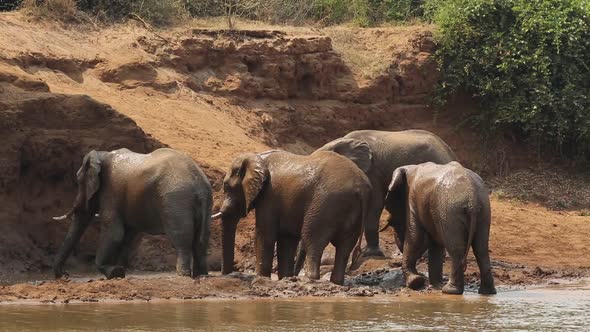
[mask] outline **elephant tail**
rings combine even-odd
[[[194,247],[200,250],[208,250],[208,245],[210,229],[211,215],[212,202],[212,198],[208,199],[199,199],[194,205],[195,210],[194,213],[195,218],[194,233]],[[197,254],[196,250],[193,254]]]
[[[463,260],[463,270],[465,273],[467,266],[467,259],[468,255],[474,236],[476,230],[477,214],[477,209],[476,205],[471,201],[466,208],[466,214],[469,219],[468,232],[468,236],[465,254]]]
[[[350,268],[351,269],[357,265],[359,259],[362,255],[362,240],[364,235],[365,223],[368,212],[368,201],[369,203],[368,197],[361,196],[360,202],[361,206],[361,226],[360,224],[361,230],[358,239],[357,244],[353,250],[351,263]]]

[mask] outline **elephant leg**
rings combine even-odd
[[[285,277],[292,277],[294,273],[294,263],[295,253],[297,249],[298,239],[291,236],[283,236],[279,238],[277,244],[277,248],[278,278],[281,279]]]
[[[117,260],[117,264],[126,268],[129,266],[129,257],[131,252],[134,248],[138,241],[140,237],[137,232],[126,230],[119,254]]]
[[[463,211],[462,210],[454,216],[449,217],[445,224],[443,237],[444,239],[446,249],[451,259],[451,268],[448,283],[443,287],[442,292],[446,294],[453,294],[458,295],[463,294],[464,288],[464,271],[463,260],[467,249],[466,236],[468,223],[463,215]]]
[[[480,272],[480,281],[479,294],[484,294],[488,295],[497,293],[494,285],[494,281],[491,269],[491,264],[489,256],[488,239],[489,241],[489,225],[484,229],[478,229],[474,235],[474,239],[472,244],[472,248],[477,261]]]
[[[176,269],[177,275],[185,277],[192,277],[191,267],[193,252],[194,224],[191,214],[170,214],[163,216],[165,226],[165,230],[171,241],[176,251]]]
[[[325,240],[319,236],[309,240],[304,240],[303,245],[307,246],[305,250],[306,254],[305,267],[306,271],[306,275],[309,279],[316,280],[320,279],[320,270],[321,260],[323,252],[329,241]]]
[[[438,289],[443,286],[443,265],[445,254],[444,248],[431,241],[429,246],[428,253],[429,257],[428,262],[429,278],[429,282],[433,287]]]
[[[113,221],[101,235],[101,239],[96,255],[95,262],[100,272],[104,274],[107,279],[118,278],[125,278],[125,270],[123,266],[119,265],[113,265],[117,257],[117,252],[121,249],[125,236],[125,230],[123,224],[117,221]]]
[[[449,278],[449,282],[443,287],[442,292],[446,294],[459,295],[463,294],[464,288],[464,276],[462,254],[450,253],[451,259],[451,273]]]
[[[208,268],[207,261],[209,241],[210,231],[209,226],[205,225],[205,229],[201,229],[202,223],[198,222],[194,225],[193,250],[192,254],[193,260],[193,278],[202,275],[208,275]],[[201,238],[205,240],[201,242]],[[203,214],[209,213],[208,211]]]
[[[406,279],[406,286],[415,290],[422,288],[424,285],[426,280],[424,276],[418,273],[416,266],[417,261],[422,255],[425,249],[424,246],[425,231],[417,224],[415,215],[411,215],[408,224],[408,228],[404,244],[404,249],[402,261],[402,271]]]
[[[366,247],[363,252],[363,257],[372,256],[385,256],[379,245],[379,222],[384,206],[383,197],[385,196],[380,192],[382,191],[374,189],[371,195],[371,200],[369,206],[369,210],[365,222],[365,231]]]
[[[271,276],[274,254],[276,239],[276,234],[273,232],[269,232],[272,234],[264,234],[267,233],[257,229],[256,232],[256,275],[270,278]]]
[[[330,280],[333,283],[340,285],[344,283],[346,268],[350,255],[356,244],[356,240],[357,240],[360,234],[350,234],[350,236],[346,238],[343,238],[335,244],[336,250],[333,269]]]
[[[207,257],[207,253],[208,249],[206,245],[199,244],[196,238],[193,243],[193,272],[192,276],[194,278],[200,275],[208,275]]]
[[[295,276],[299,276],[300,272],[303,267],[305,260],[306,256],[305,247],[304,247],[302,242],[300,241],[299,243],[297,255],[295,265],[294,274]]]

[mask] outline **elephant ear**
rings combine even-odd
[[[91,199],[96,193],[99,189],[100,185],[100,181],[99,177],[101,169],[101,162],[97,151],[92,150],[84,157],[82,165],[77,173],[77,178],[79,186],[83,186],[85,189],[85,203],[88,210],[89,210],[89,203]]]
[[[407,188],[407,177],[408,167],[399,167],[393,172],[391,181],[388,188],[388,195],[398,194],[406,192]],[[402,197],[396,197],[396,199],[400,199]]]
[[[346,157],[354,162],[363,172],[367,173],[371,167],[372,161],[372,152],[368,143],[361,140],[350,138],[340,138],[326,144],[315,151],[332,151]]]
[[[395,241],[401,253],[403,253],[403,249],[406,232],[407,210],[406,208],[409,203],[408,174],[409,166],[397,168],[392,175],[392,179],[389,185],[387,194],[385,198],[385,206],[390,214],[388,225],[393,227],[395,231]]]
[[[248,213],[251,208],[251,205],[259,194],[263,187],[266,179],[266,168],[263,159],[258,155],[253,155],[244,159],[244,160],[240,168],[240,175],[242,178],[242,184],[245,206],[244,217]]]

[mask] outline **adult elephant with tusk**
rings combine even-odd
[[[384,206],[384,201],[393,171],[397,168],[406,165],[433,162],[439,164],[446,164],[457,159],[451,148],[440,138],[434,134],[424,130],[389,131],[367,130],[359,130],[350,133],[343,137],[332,141],[321,147],[316,151],[331,151],[354,158],[355,157],[348,152],[362,142],[367,143],[371,150],[372,158],[365,169],[372,186],[371,201],[365,227],[365,235],[367,246],[364,251],[364,256],[384,256],[379,246],[379,222]],[[405,222],[396,215],[391,215],[388,224],[395,225]],[[396,242],[399,249],[403,251],[403,242],[396,234]]]
[[[350,159],[329,151],[319,151],[307,156],[303,156],[281,151],[271,151],[266,153],[241,155],[234,160],[224,179],[224,200],[220,212],[212,217],[222,219],[222,237],[223,251],[222,274],[233,272],[235,236],[238,221],[247,215],[252,208],[256,210],[256,273],[260,276],[270,277],[274,253],[275,243],[277,248],[278,278],[294,276],[294,258],[300,239],[307,254],[306,262],[307,276],[311,279],[319,279],[321,255],[329,242],[336,247],[335,265],[330,279],[333,283],[342,284],[349,257],[356,244],[359,256],[363,221],[366,215],[371,187],[366,175]],[[371,155],[367,144],[361,144],[349,152],[361,167],[369,163]]]
[[[139,233],[168,235],[177,252],[177,274],[184,276],[194,276],[207,274],[207,252],[212,202],[212,190],[208,179],[190,157],[172,149],[162,148],[148,154],[135,153],[127,149],[121,149],[113,151],[91,151],[84,157],[81,167],[77,172],[78,192],[72,209],[64,215],[53,219],[63,220],[71,217],[72,221],[65,238],[56,256],[53,268],[56,278],[67,275],[63,267],[66,260],[79,241],[85,230],[92,220],[100,218],[106,228],[101,234],[96,256],[96,266],[108,278],[125,277],[126,254]]]

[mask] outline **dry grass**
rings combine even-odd
[[[355,75],[360,80],[370,80],[386,72],[392,63],[394,58],[409,51],[411,47],[410,39],[418,32],[428,30],[433,30],[433,26],[421,24],[413,25],[387,25],[376,28],[362,28],[343,26],[338,26],[323,28],[322,32],[332,38],[334,50],[340,53]]]
[[[47,18],[54,19],[66,22],[81,22],[82,13],[78,11],[76,1],[74,0],[46,0],[41,2],[34,0],[24,0],[21,6],[21,10],[26,14],[41,18]]]
[[[586,216],[590,215],[588,208],[590,205],[590,173],[582,173],[573,171],[569,174],[562,169],[551,167],[540,167],[532,169],[525,169],[514,172],[505,177],[498,177],[494,178],[489,181],[496,197],[503,199],[514,199],[526,202],[534,202],[542,204],[553,210],[579,210],[581,215]]]
[[[255,21],[237,17],[235,19],[235,26],[236,30],[279,30],[292,35],[315,35],[322,34],[321,30],[312,26],[294,26],[274,24],[260,21]],[[227,17],[208,17],[206,18],[196,18],[192,19],[178,28],[184,29],[189,28],[223,29],[228,29]]]
[[[332,39],[334,50],[340,53],[346,63],[356,76],[360,79],[369,80],[385,72],[391,63],[392,53],[386,52],[368,46],[358,28],[340,27],[326,28],[322,30]]]

